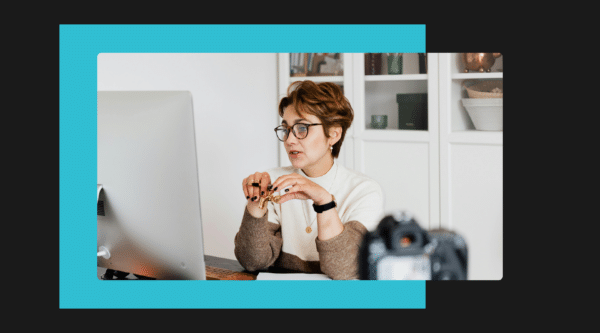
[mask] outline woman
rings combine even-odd
[[[242,187],[248,201],[239,231],[235,237],[235,255],[241,265],[250,271],[262,270],[272,266],[308,273],[323,273],[333,279],[358,279],[358,250],[365,232],[375,228],[383,214],[383,195],[380,185],[366,176],[346,168],[336,162],[346,132],[353,120],[353,109],[337,84],[302,81],[290,85],[287,96],[279,102],[279,115],[283,118],[281,126],[275,129],[278,139],[283,142],[292,166],[277,168],[252,174],[243,180]],[[272,194],[281,194],[279,202],[268,201],[262,209],[259,205],[260,198]]]

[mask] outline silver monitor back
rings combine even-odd
[[[98,196],[99,206],[97,242],[98,248],[106,249],[110,255],[108,259],[98,255],[97,266],[157,279],[176,280],[205,280],[205,269],[194,119],[191,93],[187,91],[98,91],[97,134],[97,180],[102,189]]]

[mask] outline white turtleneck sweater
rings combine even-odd
[[[317,240],[318,231],[317,214],[312,207],[313,201],[294,199],[281,204],[269,202],[266,215],[258,219],[251,216],[246,208],[239,231],[235,238],[235,254],[238,260],[246,269],[253,271],[265,269],[271,266],[281,267],[302,272],[323,273],[334,279],[354,279],[358,277],[358,250],[365,232],[374,230],[383,216],[383,193],[379,184],[365,175],[348,169],[341,165],[335,159],[332,168],[322,177],[309,178],[301,169],[295,169],[291,166],[271,169],[266,171],[270,175],[272,183],[281,176],[293,173],[299,174],[321,186],[335,197],[337,205],[335,208],[344,227],[342,233],[326,241]],[[312,231],[307,234],[306,227],[311,226]],[[284,189],[279,189],[280,194],[284,194]]]

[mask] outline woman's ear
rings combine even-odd
[[[332,146],[336,144],[341,138],[342,128],[340,127],[331,127],[330,130],[329,145]]]

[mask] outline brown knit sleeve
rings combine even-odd
[[[281,252],[282,244],[281,228],[279,224],[267,221],[268,211],[262,218],[256,218],[251,215],[246,207],[240,228],[234,239],[234,253],[237,259],[242,266],[249,271],[255,271],[265,269],[273,264]]]
[[[358,279],[359,275],[358,268],[358,260],[359,248],[362,242],[364,235],[368,232],[365,226],[361,223],[357,221],[350,221],[344,224],[344,230],[338,235],[323,242],[316,237],[316,246],[319,253],[320,267],[321,271],[334,280],[339,280]]]

